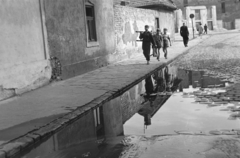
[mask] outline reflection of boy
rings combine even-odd
[[[172,77],[173,76],[169,73],[168,68],[167,66],[165,69],[165,75],[166,87],[166,91],[170,92],[171,90]]]
[[[146,93],[148,96],[154,92],[154,88],[151,76],[149,78],[148,76],[145,80],[145,85]]]

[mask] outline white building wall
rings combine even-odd
[[[20,93],[28,89],[31,89],[42,84],[46,83],[50,77],[51,73],[51,69],[48,60],[48,53],[45,39],[44,34],[44,27],[42,21],[40,2],[39,0],[0,0],[0,41],[0,100],[6,97],[10,96],[15,93]]]

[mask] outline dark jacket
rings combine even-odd
[[[151,33],[152,32],[146,31],[142,33],[141,33],[139,38],[143,41],[142,45],[142,49],[149,49],[151,45],[151,42],[154,46],[155,44],[155,43],[153,39],[153,37]]]
[[[204,25],[204,28],[206,31],[208,27],[206,26],[208,25]]]
[[[180,29],[180,35],[183,36],[189,36],[189,34],[188,27],[186,26],[182,26]]]
[[[163,42],[162,35],[160,34],[157,34],[153,35],[153,38],[157,48],[161,48],[163,44],[161,43]],[[154,47],[153,46],[153,48],[154,48]]]

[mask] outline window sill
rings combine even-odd
[[[98,47],[99,46],[99,42],[97,41],[93,41],[95,42],[87,42],[87,47]]]

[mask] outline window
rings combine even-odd
[[[96,42],[97,40],[96,26],[95,21],[95,17],[94,6],[91,2],[87,1],[85,7],[86,15],[87,35],[88,42]]]
[[[212,9],[213,8],[209,7],[207,9],[207,19],[212,19]]]
[[[223,2],[221,3],[222,13],[225,13],[226,12],[225,7],[225,2]]]
[[[196,9],[198,10],[195,10],[195,20],[201,20],[201,18],[200,9]]]
[[[188,0],[184,0],[184,6],[188,6]]]

